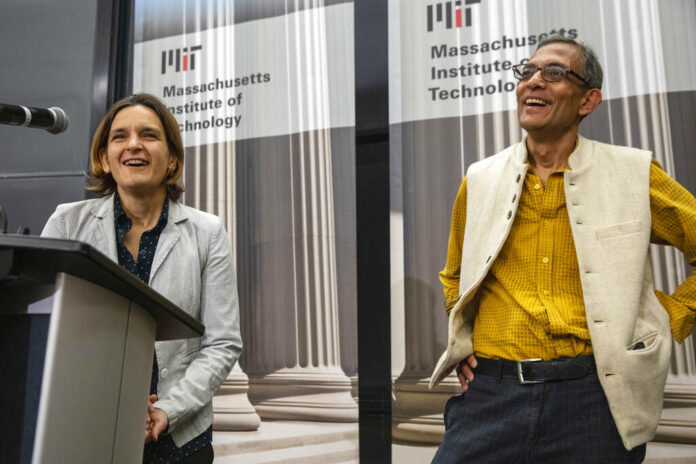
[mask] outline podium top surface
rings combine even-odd
[[[88,244],[71,240],[42,238],[33,236],[11,235],[0,235],[0,286],[11,285],[54,284],[56,273],[65,273],[90,282],[112,291],[136,303],[152,315],[157,324],[156,337],[159,341],[203,336],[204,325],[127,271]]]

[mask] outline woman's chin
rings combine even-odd
[[[138,182],[130,182],[118,183],[117,181],[117,188],[120,195],[124,195],[124,194],[132,196],[143,197],[157,196],[162,194],[166,194],[166,186],[164,183],[158,184],[150,184]]]

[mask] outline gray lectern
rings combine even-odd
[[[204,328],[200,323],[93,248],[80,242],[23,236],[0,235],[0,459],[4,463],[141,463],[154,341],[202,336]]]

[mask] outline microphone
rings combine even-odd
[[[68,126],[69,120],[66,114],[61,108],[55,107],[45,109],[29,107],[18,105],[0,104],[0,124],[4,124],[44,129],[53,134],[57,134],[66,130]]]

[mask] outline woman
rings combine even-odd
[[[79,240],[94,246],[205,325],[205,335],[200,338],[156,343],[145,442],[144,462],[164,462],[209,463],[213,461],[212,438],[212,396],[231,370],[241,351],[238,302],[230,243],[220,219],[177,202],[183,190],[178,183],[183,169],[184,151],[177,122],[162,102],[152,95],[137,94],[119,101],[111,107],[96,131],[90,151],[90,189],[100,194],[101,198],[59,205],[45,226],[41,236]]]

